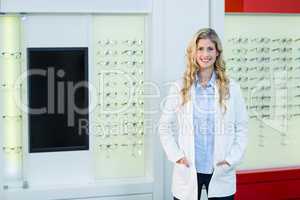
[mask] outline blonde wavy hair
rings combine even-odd
[[[225,62],[223,58],[223,50],[222,46],[221,41],[217,34],[213,29],[209,28],[203,28],[198,31],[190,41],[186,51],[186,69],[184,73],[183,82],[183,87],[181,90],[182,101],[182,105],[183,105],[190,100],[190,89],[194,82],[199,68],[199,66],[196,60],[196,54],[198,41],[201,39],[208,39],[214,43],[217,51],[219,55],[217,57],[214,66],[214,70],[216,74],[216,83],[219,89],[219,103],[222,108],[224,108],[224,113],[226,110],[225,99],[229,97],[229,79],[225,72]]]

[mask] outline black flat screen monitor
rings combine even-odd
[[[28,115],[29,119],[29,153],[43,152],[64,151],[85,150],[89,150],[88,123],[88,104],[89,100],[88,95],[88,48],[66,48],[27,48],[28,68],[28,95],[29,111]]]

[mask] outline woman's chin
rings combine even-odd
[[[212,68],[213,65],[207,64],[201,64],[199,67],[200,70],[205,70],[211,68]]]

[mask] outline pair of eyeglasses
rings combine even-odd
[[[104,57],[105,56],[117,56],[118,55],[118,51],[114,50],[102,50],[104,51],[99,51],[95,54],[98,56]]]
[[[2,115],[2,119],[7,120],[11,119],[20,120],[22,119],[22,115]]]
[[[142,56],[144,54],[143,50],[125,50],[121,52],[122,55],[131,56]]]
[[[233,37],[235,38],[231,38],[227,41],[230,43],[231,43],[242,44],[240,43],[244,44],[248,43],[249,38],[248,40],[248,38],[237,37]]]
[[[277,53],[275,52],[280,53],[291,53],[293,50],[293,48],[289,47],[285,47],[281,48],[274,48],[273,47],[272,52],[274,52]]]
[[[10,146],[11,147],[7,146],[3,146],[3,148],[2,148],[4,153],[9,154],[14,153],[18,154],[22,153],[22,146],[12,146],[14,147]]]
[[[106,158],[110,158],[110,154],[111,154],[115,151],[119,149],[122,150],[127,150],[131,151],[131,154],[133,157],[140,156],[142,155],[143,151],[142,147],[144,146],[143,142],[140,140],[139,140],[132,143],[115,143],[99,144],[98,147],[100,151],[104,151],[106,154]]]
[[[293,41],[293,39],[291,38],[275,38],[277,39],[272,39],[272,43],[287,44],[291,44]]]
[[[118,44],[118,41],[116,40],[111,40],[107,39],[105,40],[101,40],[97,41],[97,44],[101,46],[114,46]]]
[[[289,62],[293,61],[293,58],[291,57],[276,57],[271,59],[273,60],[271,61],[284,62]]]
[[[252,44],[253,43],[261,44],[264,43],[262,44],[267,44],[272,40],[270,38],[266,37],[258,37],[251,39]]]
[[[0,52],[0,56],[7,58],[12,58],[17,59],[21,58],[22,54],[21,52]]]
[[[132,40],[126,40],[121,43],[124,44],[127,46],[138,46],[139,47],[143,45],[144,44],[143,40],[139,39],[136,39]]]
[[[270,52],[270,48],[268,47],[256,47],[254,48],[253,48],[249,50],[250,52],[261,53],[269,53]]]

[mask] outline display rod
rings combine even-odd
[[[22,124],[22,115],[17,102],[21,102],[21,85],[16,83],[21,72],[21,43],[20,16],[1,16],[0,19],[0,85],[1,93],[0,91],[1,127],[0,125],[1,132],[3,163],[4,164],[2,168],[3,171],[5,188],[6,188],[22,180],[22,142],[21,136]]]

